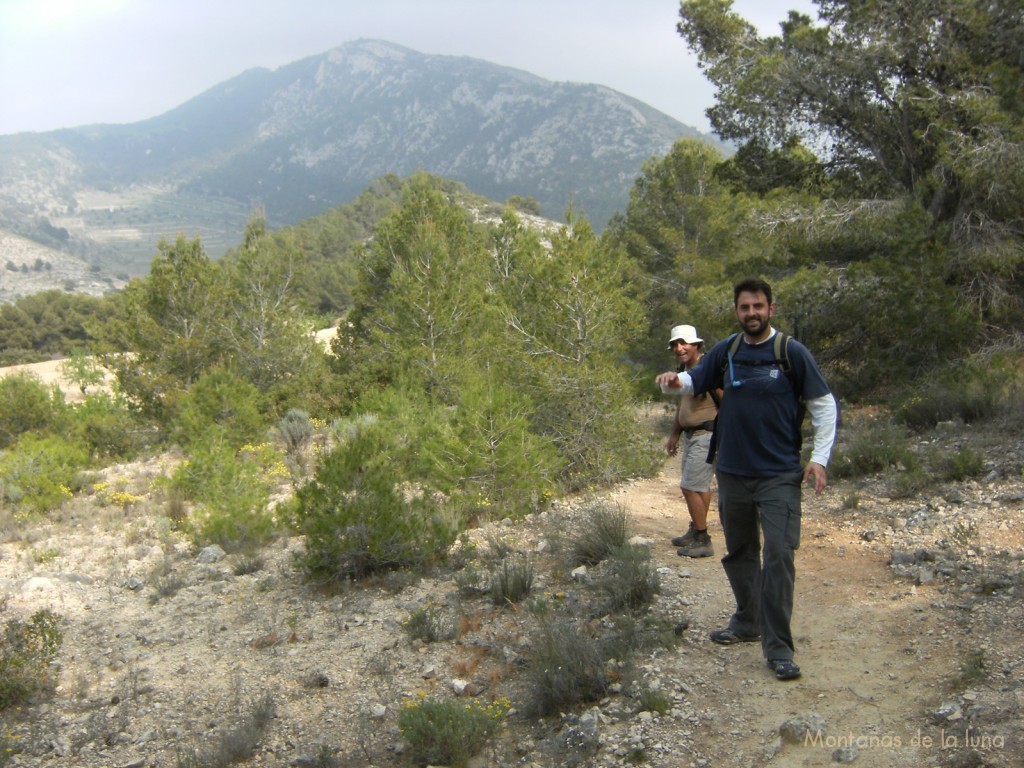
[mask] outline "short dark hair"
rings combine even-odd
[[[751,277],[743,280],[734,286],[734,306],[738,305],[738,300],[740,293],[744,292],[757,293],[764,293],[769,305],[773,304],[772,291],[771,286],[763,279]]]

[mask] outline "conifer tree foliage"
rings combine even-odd
[[[400,209],[381,223],[362,260],[347,332],[336,342],[338,364],[353,408],[384,414],[421,444],[415,470],[451,492],[519,511],[559,480],[574,485],[605,481],[651,468],[643,436],[637,433],[624,352],[643,320],[642,307],[632,289],[628,259],[619,251],[603,248],[585,220],[573,219],[548,249],[508,211],[488,240],[428,176],[412,179]],[[397,387],[397,398],[385,393]]]
[[[805,215],[825,228],[837,213],[848,221],[863,214],[897,223],[909,206],[925,211],[923,235],[940,245],[932,251],[961,305],[985,324],[1011,324],[1021,311],[1021,267],[1024,256],[1024,43],[1024,10],[1018,0],[926,0],[910,4],[817,0],[818,20],[791,11],[778,36],[760,38],[752,25],[732,11],[730,0],[687,0],[681,4],[679,29],[717,90],[717,103],[707,114],[720,136],[740,142],[747,180],[757,178],[750,163],[768,158],[778,170],[782,152],[801,144],[818,156],[818,163],[789,164],[804,180],[813,174],[830,181],[837,205]]]
[[[325,584],[338,583],[397,568],[423,566],[443,559],[459,530],[459,521],[446,502],[427,485],[406,484],[398,468],[414,449],[392,425],[372,415],[354,418],[339,428],[337,446],[323,457],[313,480],[298,489],[294,524],[305,537],[305,548],[298,561],[308,579]]]
[[[248,222],[241,247],[233,257],[219,264],[223,289],[223,315],[219,320],[220,343],[234,373],[247,381],[278,406],[269,409],[278,412],[284,410],[315,382],[322,382],[326,369],[324,356],[314,337],[314,328],[300,300],[298,290],[302,271],[297,246],[287,237],[273,238],[267,233],[265,215],[258,211]]]
[[[484,298],[485,243],[469,226],[464,213],[442,193],[425,173],[411,179],[399,210],[380,222],[360,264],[352,311],[347,318],[351,331],[340,336],[342,364],[358,381],[351,390],[356,393],[372,380],[383,386],[395,380],[401,372],[413,373],[432,396],[443,402],[450,399],[454,378],[485,331],[492,315]]]
[[[198,237],[190,240],[180,233],[174,242],[161,238],[148,277],[131,281],[124,291],[121,316],[107,325],[105,335],[108,348],[114,353],[105,356],[104,363],[116,375],[120,388],[145,411],[160,416],[168,397],[185,390],[207,370],[219,364],[221,351],[218,341],[218,316],[223,306],[216,268],[206,254]]]
[[[312,324],[307,318],[296,294],[295,255],[285,241],[267,236],[263,214],[256,214],[248,223],[241,249],[223,262],[213,262],[207,256],[199,238],[189,239],[180,234],[173,243],[161,239],[148,276],[131,281],[120,298],[118,316],[104,326],[105,365],[115,372],[120,389],[145,412],[167,425],[173,418],[177,403],[202,376],[217,370],[231,372],[255,388],[263,411],[282,411],[315,389],[314,383],[322,383],[327,370],[324,352],[315,343]]]
[[[56,356],[67,355],[78,349],[89,346],[94,340],[95,329],[114,314],[115,301],[112,296],[98,297],[52,289],[19,298],[12,303],[0,305],[0,364],[11,365],[52,359]]]
[[[524,273],[528,279],[518,279],[513,300],[504,307],[505,325],[513,344],[510,354],[517,374],[535,404],[534,429],[554,442],[566,462],[563,477],[570,487],[578,488],[652,470],[652,460],[646,436],[636,429],[636,404],[632,401],[629,370],[625,363],[626,352],[642,331],[644,315],[632,263],[621,250],[607,246],[597,238],[587,222],[570,211],[567,224],[552,240],[551,254],[535,252]]]
[[[733,273],[735,264],[745,264],[761,255],[766,241],[747,225],[752,204],[740,193],[732,192],[717,177],[724,158],[713,148],[692,138],[676,142],[668,154],[645,162],[630,194],[626,214],[611,223],[603,239],[624,249],[639,267],[648,324],[641,347],[633,351],[634,358],[654,365],[664,365],[666,334],[671,327],[684,322],[696,325],[709,340],[725,330],[718,313],[699,312],[690,292],[724,282]]]

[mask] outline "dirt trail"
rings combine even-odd
[[[758,644],[722,648],[707,640],[708,631],[725,625],[735,604],[719,559],[725,550],[717,518],[709,525],[717,555],[696,560],[678,557],[668,540],[685,529],[685,508],[678,490],[677,465],[672,459],[659,476],[622,487],[613,496],[632,513],[637,530],[655,541],[653,552],[660,565],[682,573],[679,589],[690,626],[680,652],[686,654],[696,677],[709,683],[699,688],[703,719],[700,741],[706,741],[713,766],[828,766],[836,749],[852,745],[865,764],[873,766],[929,767],[940,761],[940,729],[928,723],[923,714],[941,703],[944,682],[959,666],[944,638],[942,613],[929,608],[929,590],[893,579],[884,554],[843,528],[836,515],[839,493],[833,488],[820,498],[805,493],[802,544],[797,556],[797,585],[794,631],[803,678],[785,683],[777,681],[765,667]],[[793,716],[811,713],[821,716],[827,725],[827,739],[808,745],[781,744],[778,726]]]

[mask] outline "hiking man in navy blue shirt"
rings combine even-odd
[[[655,380],[665,393],[698,394],[720,387],[724,389],[715,436],[720,516],[727,552],[722,561],[736,601],[736,610],[726,628],[711,632],[711,641],[724,645],[760,641],[769,668],[781,680],[795,679],[802,673],[795,662],[791,623],[795,577],[794,554],[799,545],[802,483],[812,481],[817,495],[822,493],[827,483],[826,469],[835,436],[837,404],[808,349],[795,340],[778,334],[769,322],[775,311],[770,285],[753,277],[734,286],[734,309],[742,334],[716,344],[692,371],[661,373]],[[801,463],[801,423],[805,409],[810,413],[815,442],[806,468]]]

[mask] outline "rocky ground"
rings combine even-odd
[[[982,479],[935,486],[911,499],[895,499],[882,478],[834,483],[821,498],[806,497],[794,627],[803,678],[781,683],[768,673],[757,646],[719,647],[707,641],[707,632],[726,624],[732,601],[718,558],[680,559],[667,541],[684,528],[674,459],[655,477],[619,485],[605,494],[628,511],[636,536],[650,545],[662,588],[649,614],[679,628],[672,644],[638,654],[606,698],[554,717],[528,717],[520,711],[525,691],[520,661],[529,655],[534,615],[525,608],[498,608],[460,588],[458,569],[440,568],[421,578],[395,576],[327,595],[301,582],[292,560],[302,541],[288,536],[249,559],[208,550],[196,553],[172,528],[152,480],[169,473],[173,456],[110,469],[100,478],[142,498],[122,506],[99,492],[73,499],[50,521],[18,523],[4,515],[0,556],[0,619],[25,618],[42,607],[60,614],[64,642],[54,669],[55,693],[3,715],[0,765],[148,767],[204,764],[186,759],[209,751],[269,700],[273,716],[247,766],[375,766],[411,764],[396,724],[401,704],[420,695],[463,696],[470,702],[507,697],[513,706],[502,731],[474,761],[479,766],[824,766],[839,763],[907,768],[1021,765],[1024,760],[1024,604],[1024,446],[1018,433],[993,427],[984,433],[957,429],[955,440],[973,439],[988,461]],[[479,559],[496,550],[518,551],[538,563],[534,594],[548,601],[583,600],[587,578],[564,567],[558,546],[586,502],[574,498],[516,525],[496,523],[473,532]],[[403,623],[427,606],[450,613],[459,638],[427,643],[411,639]],[[667,705],[663,714],[641,704],[640,689],[661,693]],[[720,530],[711,529],[718,556],[722,554]],[[615,619],[594,616],[594,632]]]
[[[19,236],[0,230],[0,302],[12,302],[19,298],[52,289],[84,293],[99,296],[124,286],[125,280],[101,274],[77,256],[45,247]]]

